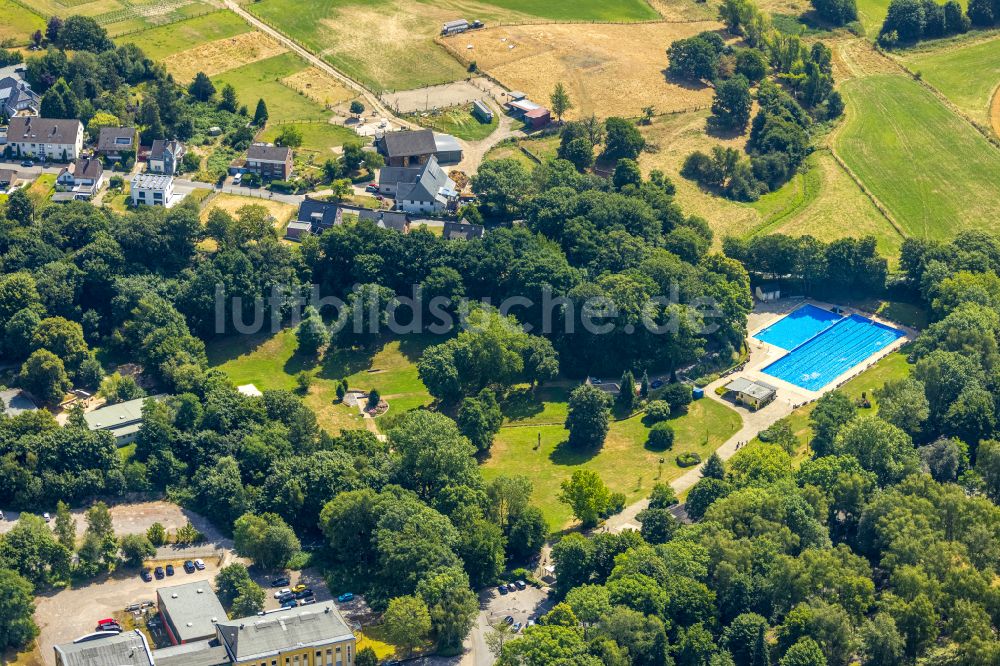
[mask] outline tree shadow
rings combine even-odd
[[[666,67],[660,71],[664,78],[665,82],[677,86],[686,90],[697,91],[703,90],[710,87],[707,83],[701,80],[695,81],[685,78],[677,76],[669,72]]]
[[[318,362],[318,358],[308,356],[295,352],[286,362],[283,367],[283,371],[288,375],[293,376],[304,370],[308,370],[317,366]]]
[[[585,463],[591,460],[599,454],[602,447],[596,447],[589,449],[580,449],[570,446],[568,439],[558,443],[548,457],[553,464],[564,466],[577,466]]]
[[[382,349],[383,343],[379,342],[374,348],[337,348],[329,349],[320,364],[317,376],[321,378],[338,380],[370,368],[375,355]]]
[[[442,343],[451,337],[449,334],[417,333],[398,337],[400,351],[406,359],[412,363],[416,363],[428,347]]]
[[[512,390],[501,406],[502,412],[506,418],[512,421],[527,419],[540,413],[544,410],[544,405],[534,391],[527,387],[523,387]]]
[[[742,128],[727,128],[718,126],[716,123],[711,122],[711,117],[705,122],[705,131],[708,136],[721,140],[731,141],[739,138],[746,133],[746,127]]]
[[[253,353],[273,337],[271,332],[251,335],[233,335],[215,339],[206,345],[206,354],[210,366],[216,366],[249,354]]]

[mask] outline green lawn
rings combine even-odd
[[[31,34],[40,29],[44,31],[46,23],[45,19],[41,16],[10,0],[0,0],[0,42],[11,40],[16,44],[29,44]]]
[[[296,151],[296,159],[299,165],[309,163],[320,165],[327,159],[335,156],[332,149],[350,141],[363,141],[353,130],[339,125],[332,124],[325,122],[303,122],[294,124],[302,132],[303,143]],[[270,124],[260,136],[261,140],[272,142],[280,133],[284,125]]]
[[[941,48],[933,48],[933,42],[928,42],[923,48],[905,53],[906,64],[913,70],[920,72],[924,80],[936,88],[952,102],[978,122],[989,125],[989,106],[992,94],[1000,82],[1000,35],[989,40],[964,44],[960,42],[949,42]]]
[[[252,114],[258,99],[263,98],[267,105],[270,121],[315,120],[326,120],[332,115],[318,103],[282,83],[281,79],[305,69],[308,65],[294,53],[289,52],[242,66],[212,77],[213,82],[218,90],[228,83],[234,87],[241,103],[247,105]]]
[[[115,40],[119,43],[134,43],[141,47],[148,57],[160,61],[169,56],[207,42],[234,36],[250,31],[249,26],[233,12],[223,10],[137,33],[126,35]]]
[[[378,389],[389,404],[389,414],[395,414],[432,403],[431,397],[417,375],[416,362],[425,347],[436,340],[431,337],[416,336],[390,341],[375,353],[359,350],[335,350],[318,367],[295,353],[297,344],[293,329],[285,329],[273,336],[234,336],[211,342],[207,349],[210,365],[226,372],[237,386],[252,383],[259,389],[295,389],[295,374],[303,370],[311,370],[316,376],[305,403],[316,412],[320,425],[333,435],[344,429],[365,427],[357,410],[336,402],[335,383],[345,377],[350,388],[365,390]]]
[[[425,116],[418,114],[413,114],[409,118],[424,127],[430,128],[436,131],[446,133],[465,140],[472,141],[482,140],[494,132],[498,125],[499,114],[495,112],[492,123],[483,123],[476,117],[472,115],[472,104],[447,109],[438,113],[430,113]]]
[[[659,15],[643,0],[551,0],[545,3],[534,0],[442,0],[433,3],[422,0],[315,0],[305,3],[294,0],[263,0],[245,5],[247,9],[317,53],[346,74],[376,90],[412,89],[461,79],[466,75],[466,69],[433,41],[444,22],[463,17],[485,21],[546,19],[563,21],[570,20],[622,21],[655,19]]]
[[[483,464],[483,472],[488,480],[502,474],[524,474],[534,483],[533,501],[542,511],[551,529],[557,531],[570,525],[572,518],[570,509],[557,499],[561,482],[580,467],[595,470],[613,491],[625,493],[630,504],[648,493],[653,483],[677,478],[685,471],[676,465],[675,457],[682,452],[695,451],[705,458],[740,428],[740,417],[735,411],[713,400],[704,399],[693,402],[687,414],[676,417],[670,421],[677,433],[673,450],[658,452],[644,448],[648,430],[640,416],[612,422],[605,444],[597,453],[572,451],[566,445],[567,430],[562,426],[566,416],[568,388],[554,388],[542,390],[535,399],[525,396],[505,404],[506,422],[494,442],[489,459]]]
[[[908,234],[922,238],[945,239],[964,229],[976,228],[997,229],[1000,218],[1000,152],[966,122],[953,113],[920,84],[905,76],[886,74],[848,81],[842,87],[847,103],[845,124],[836,141],[836,149],[850,167],[885,205]]]

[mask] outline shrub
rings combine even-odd
[[[286,193],[294,192],[297,188],[296,184],[292,181],[278,180],[270,182],[270,188],[275,191]]]
[[[649,402],[646,408],[646,418],[649,423],[658,423],[667,420],[671,414],[671,405],[666,401],[661,399]]]
[[[658,422],[650,430],[647,441],[647,447],[656,450],[666,450],[672,448],[674,441],[675,434],[672,426],[665,422]]]
[[[677,455],[676,459],[677,465],[683,468],[694,466],[701,463],[701,456],[695,452],[688,452]]]
[[[663,388],[661,395],[662,399],[668,402],[673,409],[684,410],[692,401],[692,389],[690,385],[679,383],[670,384]]]

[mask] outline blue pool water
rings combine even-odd
[[[873,354],[905,335],[902,331],[873,321],[858,315],[852,315],[842,319],[764,368],[762,372],[809,390],[818,390],[852,367],[860,363]]]
[[[843,316],[815,306],[810,304],[804,304],[770,326],[757,333],[754,337],[759,340],[789,351],[821,332],[831,327],[844,317]]]

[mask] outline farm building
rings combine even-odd
[[[437,147],[433,130],[428,129],[414,131],[404,131],[387,133],[376,144],[379,151],[385,155],[387,167],[402,167],[415,166],[426,163],[429,158],[437,152]]]
[[[758,380],[751,380],[738,376],[724,387],[728,391],[733,392],[735,401],[756,410],[770,403],[776,396],[777,389],[773,386]]]
[[[523,115],[523,119],[526,125],[533,129],[539,129],[548,125],[551,121],[551,115],[548,109],[540,107],[527,112]]]
[[[442,27],[441,34],[445,36],[465,32],[470,29],[470,23],[465,19],[458,19],[444,23]]]
[[[461,146],[456,138],[450,135],[434,132],[435,151],[435,156],[438,162],[444,164],[458,163],[462,160],[463,154]]]
[[[419,169],[383,169],[380,173],[379,186],[380,190],[393,191],[397,209],[408,213],[432,213],[444,211],[457,201],[458,195],[454,181],[441,169],[435,157],[431,156],[427,162]]]
[[[482,122],[485,123],[492,123],[494,118],[494,114],[491,108],[481,100],[475,100],[473,103],[473,107],[472,114]]]
[[[523,118],[524,114],[543,107],[525,98],[518,99],[515,99],[507,103],[506,106],[511,116],[518,118]]]

